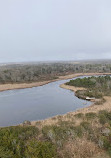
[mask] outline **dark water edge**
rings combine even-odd
[[[7,126],[11,126],[19,124],[26,120],[32,121],[35,120],[41,120],[58,115],[62,115],[72,111],[75,111],[81,108],[87,107],[91,105],[93,103],[78,98],[75,96],[73,91],[67,90],[59,87],[61,83],[62,84],[69,81],[70,79],[66,80],[62,80],[50,83],[47,84],[39,87],[27,88],[26,89],[10,90],[2,92],[0,92],[0,126],[2,127]],[[79,77],[79,78],[83,78],[84,76],[83,77]]]

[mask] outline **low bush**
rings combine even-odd
[[[73,115],[77,118],[83,118],[84,116],[84,114],[83,113],[80,113]]]
[[[43,126],[42,132],[45,137],[46,138],[52,141],[62,140],[66,140],[66,137],[67,139],[69,135],[70,137],[73,127],[71,130],[71,127],[66,128],[68,127],[66,126],[45,126],[44,128]]]
[[[28,141],[25,152],[25,157],[28,158],[56,158],[56,148],[52,143],[48,142],[38,142],[34,140],[33,140],[29,142]]]
[[[97,117],[97,114],[93,112],[89,112],[91,113],[86,113],[85,116],[88,120],[93,119]]]
[[[74,127],[74,133],[75,137],[79,136],[77,137],[82,137],[83,135],[83,128],[81,126],[78,126]]]
[[[101,110],[103,111],[99,111],[98,118],[99,116],[99,120],[101,124],[110,123],[111,123],[111,112],[105,111],[107,110]]]
[[[4,155],[2,154],[5,153],[9,153],[10,156],[7,158],[15,158],[24,157],[24,155],[25,147],[26,143],[29,139],[36,138],[36,137],[38,134],[39,133],[38,128],[34,127],[29,127],[15,126],[17,127],[13,127],[1,128],[0,131],[0,152],[1,150],[0,154]],[[7,156],[4,156],[4,157],[0,155],[1,158],[5,158]]]
[[[80,127],[81,125],[85,130],[89,130],[91,127],[89,122],[84,121],[80,123]]]

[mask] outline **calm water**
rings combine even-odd
[[[68,112],[77,110],[77,109],[85,107],[90,105],[91,103],[92,102],[87,102],[83,100],[77,98],[72,91],[60,88],[59,85],[68,81],[70,80],[62,80],[60,81],[53,82],[43,86],[31,88],[15,90],[3,91],[5,92],[0,92],[0,126],[9,126],[21,123],[25,120],[30,120],[30,121],[34,120],[38,120],[43,119],[54,116],[59,114],[63,114]]]

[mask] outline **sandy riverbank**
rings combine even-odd
[[[60,87],[66,89],[71,90],[75,92],[79,90],[85,90],[85,88],[79,87],[70,86],[65,84],[61,84]]]
[[[107,75],[111,74],[111,73],[76,73],[78,74],[74,74],[63,76],[59,76],[59,78],[57,79],[47,81],[39,82],[28,83],[24,83],[16,84],[17,83],[11,84],[1,84],[0,87],[0,91],[11,90],[16,89],[20,89],[29,88],[41,86],[47,84],[51,82],[62,80],[69,79],[76,77],[83,76],[98,75],[105,75],[103,74]]]
[[[111,97],[110,96],[106,96],[103,98],[107,101],[106,102],[100,105],[93,104],[95,103],[93,102],[92,101],[92,105],[88,107],[80,109],[74,112],[71,113],[75,114],[80,113],[81,112],[85,114],[85,113],[90,112],[97,112],[101,110],[106,110],[111,111]],[[80,87],[76,87],[63,84],[61,85],[60,86],[60,87],[65,89],[74,91],[75,92],[78,90],[84,90],[85,88]]]
[[[67,114],[59,115],[43,120],[37,121],[32,121],[31,124],[32,125],[34,126],[39,125],[42,127],[48,125],[54,125],[58,124],[59,120],[61,119],[63,121],[71,121],[72,117],[74,117],[74,115],[81,113],[85,114],[88,113],[92,112],[97,113],[101,110],[104,110],[111,111],[111,97],[108,96],[107,98],[105,95],[104,99],[106,100],[105,103],[104,103],[100,105],[95,105],[93,102],[92,105],[89,106],[84,108],[80,108],[80,109],[73,112],[74,111],[70,112],[66,113]],[[76,124],[78,124],[77,119],[76,120]]]

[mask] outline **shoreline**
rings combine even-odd
[[[75,92],[79,90],[84,90],[86,89],[82,87],[78,87],[67,85],[64,83],[65,84],[61,84],[60,87],[61,88],[73,91]]]
[[[30,121],[31,122],[31,126],[39,126],[40,128],[45,126],[56,125],[58,124],[60,117],[62,120],[63,121],[70,121],[70,116],[75,116],[80,113],[84,114],[89,113],[97,113],[101,110],[104,110],[111,111],[111,98],[110,96],[106,96],[103,98],[107,101],[105,103],[98,105],[96,105],[93,101],[92,104],[90,106],[82,108],[79,108],[79,109],[75,111],[71,111],[64,114],[59,114],[55,116],[50,117],[42,120],[38,120]],[[24,124],[20,124],[18,125],[22,125]]]
[[[90,112],[94,112],[96,113],[100,110],[106,110],[111,111],[111,97],[104,97],[106,101],[106,102],[100,105],[95,105],[95,102],[92,102],[92,104],[90,106],[82,108],[79,108],[79,109],[75,111],[71,111],[64,114],[60,114],[41,120],[34,120],[29,122],[31,122],[31,126],[36,126],[36,124],[40,123],[40,126],[51,125],[56,124],[58,121],[60,116],[63,120],[68,120],[67,117],[69,115],[75,115],[79,113],[81,113],[85,114]],[[81,76],[86,76],[103,75],[111,75],[111,73],[77,73],[79,74],[75,74],[64,76],[60,76],[59,79],[57,79],[49,81],[40,82],[27,84],[23,83],[25,84],[15,84],[20,87],[18,87],[14,88],[16,87],[8,87],[8,88],[4,90],[5,89],[1,89],[2,84],[1,86],[0,84],[0,91],[2,91],[14,89],[22,89],[36,87],[40,86],[53,82],[61,80],[65,80],[70,79]],[[78,90],[82,90],[85,88],[79,87],[74,87],[63,84],[61,85],[60,86],[60,87],[65,89],[74,91],[75,93]],[[20,126],[24,124],[22,123],[18,124],[12,126]],[[12,84],[7,84],[4,86],[9,85],[14,85]],[[24,88],[20,86],[23,85],[24,85]],[[9,127],[11,126],[7,126],[5,127]],[[3,127],[2,127],[0,128],[5,128]]]
[[[89,112],[94,113],[92,112],[97,113],[101,110],[106,110],[111,111],[111,97],[109,96],[104,96],[105,101],[106,99],[105,103],[99,104],[101,105],[96,105],[94,101],[89,101],[93,103],[89,106],[82,108],[77,109],[79,110],[67,112],[66,114],[62,114],[47,118],[43,120],[33,121],[31,121],[31,125],[34,126],[36,126],[37,121],[38,122],[42,125],[41,126],[49,125],[53,125],[58,123],[59,118],[60,116],[63,120],[68,121],[67,116],[70,115],[75,115],[81,113],[85,114],[87,113],[91,113]],[[70,91],[76,92],[78,90],[82,90],[86,89],[82,87],[77,87],[66,85],[64,84],[66,83],[62,84],[61,83],[60,88],[63,88],[67,90],[72,90]],[[89,75],[89,72],[87,75],[85,74],[84,76],[97,75],[101,75],[99,74],[96,73],[95,75],[94,73]],[[104,74],[100,74],[102,75]]]
[[[43,143],[47,140],[50,140],[46,142],[49,143],[53,144],[56,150],[57,154],[62,153],[61,155],[66,156],[65,154],[70,152],[71,154],[70,153],[69,157],[73,157],[74,155],[73,153],[77,153],[76,154],[75,156],[80,157],[87,157],[96,158],[105,157],[109,158],[107,150],[111,148],[106,149],[99,145],[99,142],[102,141],[102,138],[107,139],[107,137],[109,141],[110,127],[110,122],[101,125],[101,121],[100,123],[98,112],[101,110],[104,110],[111,111],[111,98],[110,96],[106,97],[107,96],[104,97],[106,101],[104,104],[96,105],[92,103],[88,106],[82,108],[78,105],[78,110],[72,111],[70,111],[64,114],[61,114],[54,116],[41,120],[29,121],[29,123],[26,119],[26,122],[13,126],[8,126],[9,128],[4,127],[0,127],[0,128],[4,128],[2,133],[5,131],[10,130],[9,136],[10,135],[12,139],[18,140],[19,134],[15,137],[15,132],[16,134],[19,129],[19,131],[27,136],[27,138],[24,144],[25,147],[28,148],[26,145],[28,139],[29,142],[33,141],[34,143],[38,140],[41,144],[42,141]],[[58,85],[62,88],[76,92],[77,90],[81,90],[85,89],[85,88],[66,85],[64,84]],[[30,135],[27,134],[27,130],[29,130],[30,134]],[[90,117],[91,113],[92,113],[94,117]],[[11,134],[10,133],[14,131],[14,134]],[[60,137],[58,137],[58,136],[60,132]],[[5,136],[7,140],[9,138]],[[22,131],[24,129],[26,132]],[[16,148],[16,143],[15,146]],[[30,143],[29,146],[30,148]]]
[[[59,76],[58,79],[51,80],[38,82],[26,83],[19,83],[9,84],[11,83],[7,84],[0,84],[0,92],[8,90],[21,89],[31,88],[45,85],[49,83],[54,82],[61,80],[65,80],[70,79],[81,76],[87,76],[102,75],[111,75],[111,73],[77,73],[73,74],[64,76]]]

